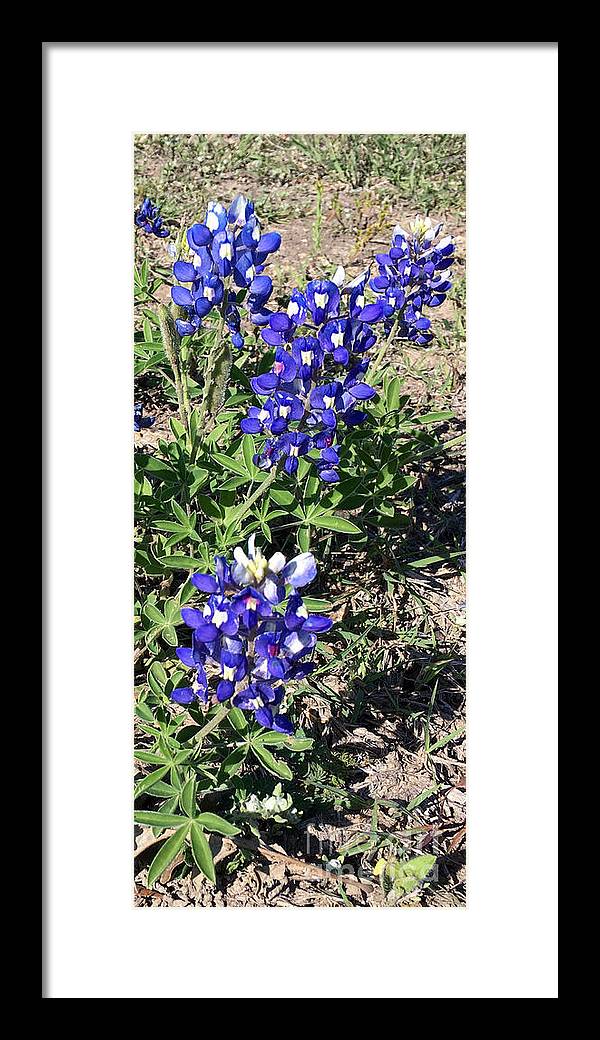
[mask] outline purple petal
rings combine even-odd
[[[219,589],[218,582],[213,575],[201,573],[195,573],[190,578],[191,583],[197,588],[202,591],[210,593],[214,593]]]
[[[285,566],[281,572],[281,577],[295,588],[301,587],[313,581],[317,573],[317,568],[315,559],[312,553],[308,552],[299,555],[292,560]]]

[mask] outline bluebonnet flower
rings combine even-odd
[[[254,204],[250,201],[240,194],[233,201],[229,209],[227,217],[229,223],[243,228],[247,225],[254,213]]]
[[[332,483],[339,480],[340,440],[330,436],[323,438],[324,431],[335,431],[340,422],[352,427],[367,417],[356,405],[367,400],[376,393],[363,379],[359,379],[357,365],[364,363],[359,373],[363,376],[368,366],[367,353],[377,340],[376,332],[357,315],[364,307],[364,296],[368,270],[340,291],[345,275],[343,268],[338,268],[332,279],[313,279],[303,291],[294,288],[286,311],[270,312],[266,309],[253,319],[261,327],[261,338],[276,350],[271,369],[251,379],[251,384],[256,394],[266,399],[260,407],[251,406],[239,425],[244,433],[267,436],[266,442],[255,451],[254,462],[259,468],[270,470],[281,461],[289,476],[297,472],[301,455],[313,464],[320,479]],[[352,300],[352,313],[344,316],[339,313],[342,295]],[[329,370],[332,364],[351,369],[338,379],[333,378]],[[319,384],[323,371],[328,382]]]
[[[324,351],[332,354],[334,361],[343,365],[349,363],[352,329],[351,322],[346,318],[331,320],[319,330],[319,342]]]
[[[291,475],[297,471],[299,462],[299,457],[305,455],[311,446],[311,441],[307,434],[298,431],[294,431],[283,435],[280,442],[282,452],[286,457],[284,464],[284,468],[287,473]]]
[[[309,613],[301,597],[296,592],[289,597],[284,617],[284,623],[288,630],[295,631],[302,629],[306,631],[322,633],[329,630],[333,624],[332,620],[321,615]]]
[[[250,587],[241,590],[232,597],[232,608],[235,614],[240,617],[241,623],[249,630],[255,628],[261,619],[272,617],[273,609],[267,598],[256,588]]]
[[[277,463],[281,457],[282,450],[278,439],[267,438],[260,451],[254,454],[253,459],[254,464],[262,470],[271,470]]]
[[[254,213],[254,204],[239,194],[227,209],[219,202],[209,202],[203,222],[196,223],[189,228],[186,236],[191,255],[188,259],[181,259],[174,264],[173,273],[177,281],[186,284],[173,286],[171,292],[174,303],[186,312],[175,320],[180,335],[192,335],[201,327],[203,319],[216,307],[224,307],[222,313],[234,346],[239,349],[243,346],[244,340],[241,329],[241,317],[235,297],[234,284],[247,292],[245,306],[251,319],[258,324],[266,324],[270,318],[265,306],[272,291],[272,280],[262,273],[267,258],[280,247],[281,237],[276,231],[261,235],[260,225]]]
[[[306,297],[299,289],[295,288],[290,295],[290,300],[287,309],[287,315],[296,327],[303,325],[305,320],[308,309],[308,305]]]
[[[270,254],[275,252],[280,248],[281,242],[281,235],[277,232],[269,232],[261,236],[256,246],[255,253],[257,262],[262,264]]]
[[[376,344],[379,330],[389,337],[393,329],[398,337],[421,346],[432,341],[431,322],[423,310],[441,305],[452,285],[446,273],[453,260],[454,243],[450,237],[440,238],[442,224],[434,225],[429,219],[417,218],[406,232],[399,226],[394,229],[389,251],[375,255],[377,272],[371,277],[371,265],[345,285],[346,274],[340,266],[331,279],[321,278],[310,281],[305,290],[293,289],[287,310],[270,313],[265,307],[252,320],[262,327],[261,338],[276,349],[276,365],[251,381],[256,394],[266,399],[260,408],[251,407],[240,428],[247,433],[267,435],[267,440],[255,451],[254,462],[263,469],[271,469],[281,462],[288,475],[298,471],[298,456],[303,453],[323,482],[333,483],[339,480],[343,430],[363,423],[368,418],[363,405],[376,394],[368,379],[369,353]],[[279,370],[285,355],[294,360],[297,372]],[[288,401],[280,397],[286,393],[302,404],[287,412]],[[308,451],[302,435],[306,433],[310,439]]]
[[[220,653],[220,659],[221,679],[217,685],[216,696],[219,702],[229,699],[235,691],[236,685],[244,679],[248,671],[248,664],[243,642],[239,641],[234,647],[228,646],[222,646]]]
[[[272,281],[270,277],[266,275],[259,274],[254,277],[250,284],[246,303],[251,321],[255,324],[260,325],[267,325],[270,316],[270,313],[265,306],[272,292]]]
[[[316,279],[308,283],[306,290],[306,299],[314,325],[322,325],[328,318],[337,316],[340,300],[340,293],[338,287],[332,280]]]
[[[261,332],[261,338],[268,344],[272,346],[282,345],[290,341],[295,331],[296,326],[292,319],[285,313],[281,312],[270,313],[267,327],[263,328]]]
[[[153,234],[160,238],[168,237],[169,233],[168,228],[164,227],[160,213],[160,208],[147,197],[145,197],[142,203],[135,212],[134,217],[135,225],[142,229],[146,234]]]
[[[454,243],[450,236],[438,239],[443,224],[433,225],[430,219],[418,217],[411,224],[408,232],[399,226],[394,229],[388,253],[376,254],[378,274],[370,280],[369,286],[380,298],[376,303],[368,304],[359,314],[360,319],[374,323],[383,321],[386,330],[390,330],[395,316],[399,314],[398,331],[400,336],[418,345],[426,345],[434,338],[429,330],[432,322],[421,312],[424,306],[435,307],[443,303],[452,283],[443,273],[453,263]]]
[[[229,277],[232,271],[235,260],[235,240],[232,232],[223,230],[216,233],[213,239],[211,251],[213,259],[219,273],[223,277]]]
[[[155,423],[155,416],[143,416],[143,405],[139,402],[134,404],[134,431],[138,433],[141,429],[150,427]]]
[[[319,458],[316,462],[317,472],[320,479],[327,483],[339,482],[339,474],[337,471],[340,461],[340,455],[336,448],[329,446],[321,449]]]
[[[240,429],[245,433],[252,434],[257,434],[270,430],[270,425],[273,418],[274,404],[272,401],[268,401],[262,406],[250,406],[246,417],[240,421]],[[271,468],[268,465],[264,468]]]
[[[275,352],[275,357],[271,370],[251,379],[251,386],[258,395],[267,395],[293,381],[298,371],[298,364],[294,357],[282,348],[278,347]]]
[[[233,304],[228,304],[225,313],[225,323],[231,335],[231,340],[232,344],[236,349],[240,349],[244,343],[244,339],[241,333],[241,317],[238,308]]]
[[[205,669],[205,664],[207,653],[206,647],[194,640],[191,648],[183,647],[178,647],[176,653],[181,663],[194,669],[195,676],[191,686],[175,688],[171,694],[171,699],[182,705],[190,704],[196,699],[205,705],[209,700],[208,680]]]
[[[288,717],[283,714],[272,712],[283,702],[284,690],[281,685],[276,689],[270,684],[266,682],[255,682],[250,684],[242,691],[233,698],[233,704],[243,710],[252,711],[257,722],[264,727],[285,734],[293,734],[294,728]]]
[[[297,366],[297,373],[304,383],[311,380],[313,376],[322,366],[324,353],[318,339],[312,336],[294,338],[291,347],[291,354]]]
[[[208,205],[205,221],[205,225],[213,235],[223,231],[227,224],[227,212],[220,202],[212,201]],[[240,197],[237,197],[232,204],[232,209],[236,204]]]
[[[194,630],[195,641],[205,644],[212,644],[221,636],[235,636],[238,630],[238,620],[231,603],[225,594],[226,590],[232,583],[231,568],[223,556],[215,556],[215,577],[208,574],[198,573],[191,576],[190,581],[198,589],[210,594],[203,611],[187,607],[182,608],[181,615],[185,623]]]
[[[282,390],[276,390],[272,398],[272,403],[273,411],[270,423],[270,429],[272,433],[282,433],[287,431],[289,423],[300,420],[304,416],[305,408],[303,402],[299,397]]]
[[[314,556],[309,552],[303,553],[286,563],[286,558],[278,551],[267,561],[261,551],[255,547],[255,539],[254,535],[249,539],[247,553],[239,546],[234,551],[235,563],[232,568],[232,576],[234,581],[241,586],[256,585],[270,603],[277,604],[285,597],[285,584],[290,584],[295,588],[302,587],[314,580],[317,572]]]
[[[215,574],[199,573],[192,575],[191,582],[199,591],[209,594],[204,608],[184,607],[181,612],[183,620],[192,630],[192,647],[178,647],[176,653],[180,662],[195,671],[192,684],[172,690],[171,699],[184,707],[197,701],[207,706],[211,703],[231,700],[235,706],[252,712],[260,725],[284,733],[292,733],[294,728],[289,718],[279,710],[286,694],[283,682],[302,677],[312,671],[313,663],[307,659],[316,644],[317,634],[328,630],[332,623],[330,619],[307,611],[297,590],[312,581],[316,575],[316,563],[311,553],[303,553],[288,562],[279,551],[265,558],[252,535],[245,550],[236,546],[232,565],[222,556],[215,557]],[[210,687],[210,676],[216,673],[216,687],[213,693]],[[284,613],[275,612],[274,607],[281,603],[285,608]],[[207,663],[212,663],[211,672],[207,671]]]

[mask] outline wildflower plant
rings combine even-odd
[[[215,876],[208,834],[215,831],[235,841],[251,815],[254,838],[273,815],[263,801],[265,776],[290,787],[277,789],[278,805],[289,809],[296,776],[307,776],[315,739],[304,730],[303,701],[334,656],[350,652],[360,635],[330,617],[337,594],[327,597],[332,550],[350,540],[367,553],[374,535],[407,524],[412,462],[440,451],[444,443],[431,431],[451,413],[416,414],[386,356],[392,343],[426,348],[433,335],[428,313],[447,298],[454,243],[426,217],[392,231],[389,249],[349,279],[343,268],[322,272],[282,298],[269,265],[282,244],[279,232],[261,227],[253,202],[239,194],[228,206],[212,200],[170,237],[163,264],[147,260],[134,272],[137,321],[135,374],[156,384],[172,406],[169,436],[135,452],[136,659],[141,679],[136,689],[139,780],[136,787],[137,822],[168,834],[148,871],[150,886],[178,856],[189,869],[194,862],[211,881]],[[134,218],[141,233],[166,238],[157,208],[146,198]],[[135,405],[134,426],[138,431],[154,422]]]

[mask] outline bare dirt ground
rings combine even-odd
[[[364,658],[327,680],[330,696],[306,705],[307,727],[344,764],[343,795],[315,803],[314,815],[306,815],[299,828],[274,827],[269,833],[270,857],[245,852],[213,836],[218,883],[214,887],[195,871],[182,872],[178,863],[149,890],[146,886],[147,867],[156,849],[141,846],[148,836],[138,829],[134,900],[138,906],[377,906],[381,905],[464,906],[466,898],[465,839],[466,800],[464,648],[465,642],[465,483],[463,444],[437,459],[421,463],[412,499],[415,522],[401,549],[415,559],[426,555],[432,536],[457,557],[414,570],[391,590],[383,579],[386,553],[393,557],[399,547],[395,533],[376,551],[384,556],[378,566],[367,553],[330,561],[330,572],[344,577],[339,590],[348,596],[344,610],[376,619],[374,640]],[[281,231],[283,242],[270,271],[281,297],[310,276],[329,275],[340,262],[351,277],[365,267],[372,255],[386,247],[394,224],[407,224],[420,211],[442,220],[457,242],[454,287],[449,300],[432,315],[436,340],[428,350],[396,346],[389,356],[413,405],[429,410],[451,409],[454,414],[443,434],[450,439],[465,431],[465,280],[464,160],[456,157],[462,137],[422,144],[412,137],[406,146],[408,171],[386,179],[379,170],[347,173],[292,145],[291,138],[261,137],[258,148],[231,136],[220,138],[146,136],[136,141],[136,203],[146,193],[162,205],[164,215],[190,223],[213,197],[225,202],[241,191],[255,201],[263,226]],[[344,882],[322,870],[352,838],[373,833],[373,799],[378,803],[377,832],[397,837],[398,845],[437,856],[433,880],[398,900],[371,873],[380,853],[376,849],[345,859],[345,869],[360,873],[359,884]],[[135,395],[156,418],[155,426],[136,435],[136,444],[150,450],[169,435],[168,418],[175,410],[141,381]],[[137,254],[166,264],[165,242],[140,235],[135,237]],[[337,712],[338,702],[351,707]]]

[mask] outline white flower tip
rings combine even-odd
[[[278,574],[282,570],[286,563],[286,558],[281,552],[277,552],[271,556],[268,562],[269,570],[275,574]]]
[[[238,546],[233,549],[233,555],[238,564],[243,567],[247,567],[249,560],[241,547]]]

